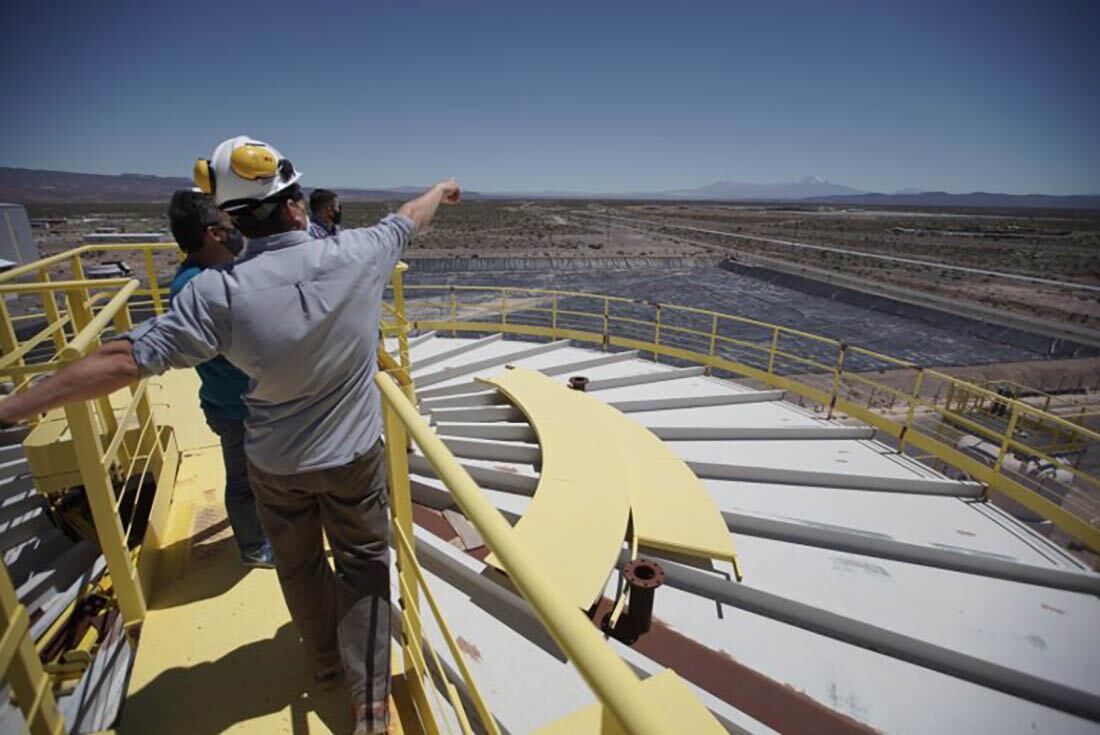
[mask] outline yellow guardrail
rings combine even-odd
[[[146,562],[140,544],[132,538],[136,522],[148,523],[144,536],[162,537],[166,511],[174,484],[175,457],[167,457],[167,430],[157,425],[147,390],[147,381],[142,380],[129,388],[129,400],[118,415],[110,397],[72,403],[64,407],[77,464],[96,531],[96,538],[107,563],[112,585],[125,625],[134,627],[144,619],[146,608],[145,599],[152,581],[152,561]],[[77,360],[99,344],[100,337],[110,324],[118,334],[128,331],[132,326],[128,302],[139,290],[139,281],[131,280],[124,285],[80,330],[60,353],[61,362]],[[142,496],[146,491],[147,479],[154,480],[147,518],[138,518],[139,508],[145,507]]]
[[[383,397],[387,460],[394,509],[400,586],[404,599],[405,662],[421,677],[426,667],[421,655],[420,615],[413,590],[423,582],[412,545],[412,520],[406,442],[409,433],[466,517],[470,520],[552,637],[625,732],[641,735],[665,735],[679,731],[676,709],[659,703],[645,694],[636,675],[613,650],[590,620],[561,593],[546,568],[526,547],[516,541],[512,529],[417,411],[396,381],[387,374],[378,374],[375,379]],[[486,705],[469,676],[469,672],[443,623],[446,638],[487,732],[499,732]],[[464,733],[472,732],[461,704],[455,696],[452,700]],[[414,682],[414,701],[423,699],[422,687]],[[429,591],[429,602],[439,621],[443,620]]]
[[[943,372],[835,339],[758,320],[706,310],[621,297],[556,290],[482,286],[406,285],[406,317],[412,329],[448,332],[498,332],[553,339],[569,339],[611,347],[640,350],[656,359],[670,358],[696,364],[784,390],[830,417],[843,413],[867,423],[897,445],[897,449],[973,477],[1026,514],[1048,520],[1074,539],[1100,554],[1100,477],[1078,462],[1085,451],[1100,446],[1100,433],[1075,421]],[[957,397],[963,393],[1003,407],[1003,419],[992,423],[959,408]],[[1059,440],[1051,444],[1033,441],[1038,427]]]
[[[162,536],[178,457],[169,451],[168,430],[157,424],[145,380],[129,387],[129,396],[116,405],[109,396],[65,405],[64,410],[72,446],[49,448],[74,457],[80,484],[85,492],[97,543],[105,557],[113,591],[125,624],[133,628],[145,618],[145,597],[152,582],[153,556],[144,554],[145,539]],[[37,376],[52,372],[65,363],[81,358],[99,345],[106,332],[123,333],[132,329],[131,306],[142,291],[138,279],[71,280],[12,283],[8,271],[8,282],[0,283],[0,303],[7,294],[36,294],[47,306],[39,316],[50,318],[42,329],[22,343],[16,342],[10,320],[0,325],[0,334],[8,334],[0,362],[0,376],[10,377],[18,390]],[[50,354],[29,365],[24,358],[38,346],[49,347]],[[142,540],[136,538],[139,524],[145,528]],[[22,270],[41,272],[34,263]],[[61,296],[66,308],[58,307],[57,298]]]

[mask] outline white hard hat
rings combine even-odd
[[[194,180],[200,189],[214,197],[216,204],[222,209],[230,212],[255,208],[298,181],[301,175],[274,147],[246,136],[238,136],[221,142],[215,149],[211,159],[198,159],[194,168]]]

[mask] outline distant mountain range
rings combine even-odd
[[[165,202],[175,190],[194,187],[192,181],[181,177],[166,177],[129,173],[108,175],[0,167],[0,201],[24,203],[147,203]],[[393,189],[334,189],[349,199],[366,200],[400,199],[423,190],[417,187],[402,187]],[[477,193],[470,193],[471,198],[476,198]]]
[[[468,199],[500,199],[565,198],[588,199],[777,202],[794,202],[812,204],[870,206],[949,207],[1100,209],[1100,195],[1059,196],[1038,194],[1020,195],[980,192],[957,194],[906,189],[888,194],[866,192],[811,176],[798,181],[760,184],[721,180],[698,188],[663,191],[622,193],[567,191],[519,192],[464,192]],[[181,177],[165,177],[130,173],[108,175],[0,167],[0,200],[23,203],[121,203],[164,202],[174,190],[191,187],[191,181]],[[403,199],[420,192],[424,187],[402,186],[384,189],[334,188],[344,199],[361,201]]]
[[[818,177],[805,177],[796,182],[783,182],[758,184],[729,181],[718,181],[698,188],[679,190],[661,193],[662,197],[698,199],[743,200],[796,200],[834,196],[859,195],[868,193],[857,189],[833,183]]]

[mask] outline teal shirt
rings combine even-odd
[[[199,394],[201,408],[208,414],[224,419],[243,420],[248,415],[243,400],[243,394],[248,391],[250,382],[248,376],[234,366],[224,356],[218,356],[213,359],[195,367],[201,382]],[[173,279],[170,288],[170,299],[174,298],[190,280],[199,274],[203,269],[185,261],[180,267]]]

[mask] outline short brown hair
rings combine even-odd
[[[220,224],[219,212],[212,198],[204,193],[191,190],[178,190],[172,194],[168,212],[171,232],[179,247],[186,253],[194,253],[202,248],[206,228]]]

